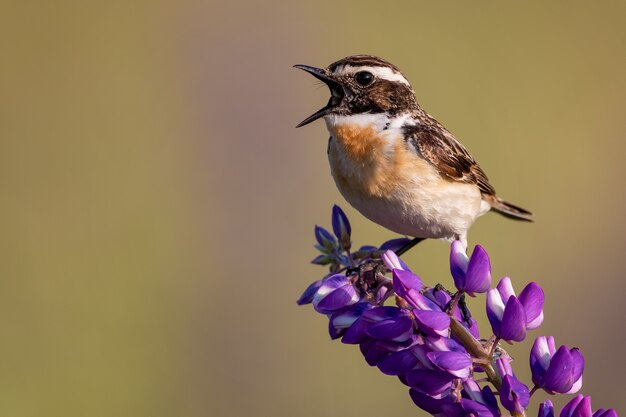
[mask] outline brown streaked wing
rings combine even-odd
[[[438,124],[432,125],[404,126],[407,140],[412,141],[415,147],[423,157],[435,166],[441,174],[453,180],[477,185],[483,194],[495,195],[495,190],[491,185],[485,173],[465,148],[444,128]]]

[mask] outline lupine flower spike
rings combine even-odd
[[[436,416],[526,416],[531,396],[541,389],[548,394],[568,394],[581,390],[585,359],[577,348],[556,347],[553,336],[537,336],[530,353],[530,364],[533,386],[531,390],[514,374],[511,358],[500,345],[501,340],[511,343],[524,341],[528,331],[538,328],[543,322],[544,292],[536,282],[530,282],[517,297],[509,277],[502,278],[496,287],[491,289],[491,266],[489,257],[483,246],[476,246],[468,258],[460,242],[453,242],[450,249],[450,269],[456,293],[449,292],[440,284],[429,286],[393,252],[407,243],[408,239],[395,239],[378,246],[363,246],[352,252],[351,226],[344,212],[336,205],[332,211],[332,234],[322,227],[315,227],[316,249],[321,253],[312,263],[329,266],[329,274],[309,285],[298,300],[298,304],[312,304],[316,311],[329,317],[329,336],[348,344],[357,344],[367,363],[378,368],[383,374],[395,376],[408,387],[410,397],[417,406]],[[486,292],[486,313],[494,335],[483,340],[479,337],[477,324],[469,311],[460,312],[459,303],[465,293],[473,297]],[[618,417],[614,409],[592,411],[591,398],[577,395],[561,410],[560,417]],[[554,407],[549,399],[539,405],[537,417],[554,417]]]

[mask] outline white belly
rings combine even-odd
[[[347,201],[367,218],[397,233],[413,237],[453,239],[465,236],[467,231],[476,219],[482,214],[480,192],[475,188],[465,184],[459,185],[449,183],[442,187],[438,184],[420,184],[413,179],[385,196],[371,196],[342,185],[337,184],[341,193]]]

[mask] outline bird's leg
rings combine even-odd
[[[406,244],[397,251],[396,250],[396,255],[400,256],[402,255],[415,246],[422,241],[426,239],[424,238],[414,238]]]

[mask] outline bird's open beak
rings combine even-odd
[[[344,96],[344,91],[341,84],[328,75],[326,70],[324,69],[314,67],[305,65],[294,65],[295,68],[301,69],[309,73],[318,79],[322,81],[328,86],[331,93],[331,96],[327,105],[301,122],[296,126],[297,128],[308,124],[332,112],[333,109],[340,105]]]

